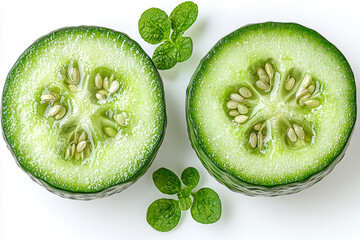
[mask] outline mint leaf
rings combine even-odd
[[[198,184],[200,177],[199,173],[196,169],[192,167],[188,167],[182,172],[181,177],[181,181],[187,186],[192,187],[190,188],[195,188]]]
[[[172,58],[176,60],[178,62],[182,62],[188,59],[189,59],[192,54],[193,46],[192,39],[189,37],[184,37],[180,36],[176,39],[174,48],[172,49],[171,54]]]
[[[182,36],[181,35],[181,34],[177,32],[173,31],[171,34],[170,39],[175,43],[177,38]]]
[[[155,229],[162,232],[166,232],[172,230],[178,223],[180,219],[181,215],[181,211],[178,205],[178,201],[171,199],[159,199],[155,201],[148,207],[146,219],[149,224],[150,225]]]
[[[176,64],[176,60],[172,57],[172,53],[174,50],[174,45],[171,43],[167,41],[166,42],[157,47],[154,52],[153,55],[152,59],[157,69],[162,70],[164,70],[172,68]]]
[[[182,198],[188,197],[191,196],[192,190],[194,188],[190,187],[184,187],[184,189],[183,187],[179,193],[177,193],[177,195],[179,199]]]
[[[142,14],[138,23],[139,32],[142,38],[147,42],[151,44],[156,44],[161,42],[166,39],[168,39],[170,34],[171,28],[171,22],[165,12],[157,8],[150,8]]]
[[[179,198],[179,208],[184,211],[188,210],[191,207],[192,201],[190,197],[182,197],[184,198]]]
[[[162,193],[171,195],[174,194],[179,193],[181,190],[181,183],[179,179],[176,174],[169,170],[165,168],[161,168],[159,169],[153,173],[153,179],[154,183],[156,186]]]
[[[191,208],[191,214],[194,220],[200,223],[207,224],[213,223],[217,221],[218,221],[221,216],[221,202],[219,197],[217,193],[211,189],[209,188],[202,188],[196,193],[192,194],[194,198],[193,204]]]
[[[194,23],[197,18],[198,12],[198,8],[196,4],[190,1],[188,1],[178,5],[172,12],[170,16],[171,24],[172,28],[174,31],[183,33],[186,30]]]

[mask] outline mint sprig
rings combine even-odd
[[[181,211],[185,211],[191,208],[191,214],[194,220],[200,223],[209,224],[218,221],[221,216],[221,200],[216,192],[209,188],[202,188],[196,192],[192,190],[199,184],[200,175],[194,167],[189,167],[184,170],[181,175],[181,180],[185,187],[181,188],[181,183],[177,175],[170,170],[162,167],[153,173],[153,180],[157,188],[163,193],[171,195],[177,194],[178,200],[170,199],[159,199],[153,202],[148,208],[146,218],[147,222],[155,229],[162,232],[166,232],[171,230],[176,227],[181,217]]]
[[[190,1],[188,1],[178,5],[172,12],[169,17],[163,10],[156,8],[151,8],[145,11],[140,17],[138,25],[141,37],[147,42],[151,44],[156,44],[164,42],[156,48],[152,58],[155,65],[159,70],[164,70],[169,69],[176,65],[176,63],[186,61],[192,55],[193,47],[193,43],[191,38],[182,36],[187,29],[195,22],[198,14],[198,8],[196,4]]]

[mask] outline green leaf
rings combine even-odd
[[[168,39],[170,34],[171,28],[171,22],[169,18],[165,12],[160,9],[156,8],[150,8],[143,13],[140,18],[138,24],[139,32],[142,38],[147,42],[151,44],[156,44],[161,42],[166,39]]]
[[[176,60],[178,62],[182,62],[188,59],[189,59],[192,54],[193,46],[192,39],[189,37],[184,37],[180,36],[176,39],[174,48],[172,49],[171,54],[172,58]]]
[[[174,194],[179,193],[181,190],[181,183],[177,175],[168,169],[164,168],[159,169],[153,173],[153,180],[157,188],[163,193],[171,195]]]
[[[162,70],[164,70],[172,68],[178,62],[172,57],[172,53],[174,50],[174,45],[171,43],[167,41],[166,41],[155,49],[152,59],[157,69]]]
[[[174,31],[183,33],[186,30],[194,23],[197,18],[198,12],[198,8],[196,4],[190,1],[188,1],[178,5],[172,12],[170,16],[171,24],[172,28]]]
[[[189,197],[191,194],[193,188],[191,187],[184,187],[177,195],[179,199],[185,197]]]
[[[174,43],[175,43],[178,37],[181,37],[181,33],[180,33],[173,31],[172,32],[170,38]]]
[[[201,188],[197,193],[193,193],[194,200],[191,209],[191,214],[195,221],[200,222],[198,223],[209,224],[218,221],[221,216],[221,202],[219,197],[217,193],[211,189],[209,188]]]
[[[195,188],[198,184],[200,177],[199,173],[196,169],[192,167],[188,167],[182,172],[181,177],[181,181],[187,186],[192,187],[190,188]]]
[[[182,197],[184,198],[179,198],[179,208],[184,211],[188,210],[191,207],[192,201],[190,197]]]
[[[166,232],[172,230],[178,223],[180,219],[181,215],[181,211],[178,205],[178,201],[171,199],[159,199],[155,201],[148,207],[146,219],[149,224],[150,225],[155,229],[162,232]]]

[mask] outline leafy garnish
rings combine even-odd
[[[182,197],[184,198],[179,198],[179,208],[184,211],[187,210],[191,207],[192,201],[190,197]]]
[[[142,14],[138,24],[140,36],[147,42],[151,44],[157,44],[169,38],[170,33],[171,29],[171,22],[167,14],[163,10],[156,8],[150,8]]]
[[[192,187],[190,188],[195,188],[198,184],[200,177],[199,173],[196,169],[192,167],[188,167],[182,172],[181,177],[181,181],[187,186]]]
[[[153,61],[158,70],[164,70],[169,69],[176,65],[177,61],[172,57],[172,53],[174,50],[174,48],[175,46],[169,42],[165,42],[157,47],[154,52],[153,55]]]
[[[146,218],[148,223],[155,229],[162,232],[166,232],[169,231],[175,227],[178,223],[180,219],[181,213],[181,211],[178,206],[178,201],[171,199],[158,199],[151,204],[148,209]]]
[[[171,13],[169,18],[166,13],[160,9],[156,8],[151,8],[145,11],[140,17],[138,25],[141,37],[147,42],[151,44],[157,44],[163,42],[162,44],[157,47],[153,54],[152,58],[155,65],[159,70],[164,70],[169,69],[176,65],[176,63],[186,61],[192,55],[193,45],[192,39],[189,37],[181,37],[184,33],[196,20],[198,13],[198,8],[196,4],[190,1],[188,1],[178,5]]]
[[[169,194],[170,195],[178,193],[181,191],[181,183],[177,175],[168,169],[164,168],[159,169],[153,173],[153,180],[156,186],[159,190],[161,192],[165,194]]]
[[[195,221],[206,224],[213,223],[219,220],[221,213],[221,202],[218,194],[209,188],[203,188],[196,192],[191,191],[198,185],[200,176],[197,170],[193,167],[189,167],[184,170],[181,175],[181,180],[186,186],[181,189],[181,183],[178,177],[171,170],[164,168],[159,169],[153,173],[153,180],[157,188],[162,192],[166,194],[177,194],[179,200],[169,199],[159,199],[153,202],[149,207],[147,211],[147,222],[156,230],[164,232],[172,230],[179,222],[181,214],[181,210],[184,211],[191,208],[191,214]]]
[[[172,29],[177,32],[182,33],[186,30],[196,21],[198,13],[198,8],[196,4],[190,1],[188,1],[178,5],[172,12],[170,15],[171,25]]]
[[[196,193],[191,194],[194,198],[194,200],[191,209],[191,214],[195,221],[205,224],[213,223],[219,220],[219,219],[221,215],[221,202],[219,197],[217,193],[211,189],[209,188],[202,188]]]
[[[189,37],[184,37],[180,36],[175,40],[175,44],[173,49],[171,53],[171,58],[172,58],[177,62],[182,62],[187,60],[192,54],[193,46],[192,39]]]

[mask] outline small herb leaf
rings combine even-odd
[[[179,208],[184,211],[188,210],[191,207],[192,201],[190,197],[182,197],[184,198],[179,198]]]
[[[191,196],[191,193],[193,188],[191,187],[185,187],[181,189],[181,190],[177,195],[179,199],[182,198]]]
[[[188,1],[178,5],[172,12],[170,16],[171,24],[172,28],[174,31],[183,33],[186,30],[194,23],[197,18],[198,14],[198,8],[196,4],[190,1]]]
[[[168,169],[164,168],[159,169],[153,173],[153,180],[156,186],[162,193],[171,195],[174,194],[179,193],[181,190],[181,183],[177,175]]]
[[[191,209],[191,214],[194,220],[200,223],[207,224],[213,223],[217,221],[218,221],[221,216],[221,202],[219,197],[217,193],[211,189],[209,188],[201,188],[197,193],[193,193],[194,200]]]
[[[151,44],[156,44],[162,42],[163,40],[168,39],[170,34],[171,28],[171,23],[166,13],[160,9],[156,8],[150,8],[142,14],[138,23],[139,32],[142,38],[147,42]]]
[[[178,223],[180,219],[181,215],[181,211],[178,205],[178,201],[171,199],[159,199],[155,201],[148,207],[146,219],[149,224],[155,229],[162,232],[166,232],[172,230]]]
[[[181,35],[181,34],[177,32],[173,31],[172,32],[170,38],[175,44],[177,38],[182,36]]]
[[[198,184],[200,177],[199,173],[196,169],[192,167],[188,167],[182,172],[181,177],[181,181],[187,186],[193,188],[195,188]]]
[[[155,65],[157,69],[162,70],[170,69],[171,68],[175,65],[177,61],[172,57],[172,53],[174,50],[174,45],[171,43],[167,41],[166,41],[155,49],[154,53],[152,58]]]
[[[171,53],[172,58],[174,59],[178,62],[182,62],[188,59],[189,59],[192,54],[193,46],[192,39],[189,37],[184,37],[180,36],[176,38],[175,45]]]

